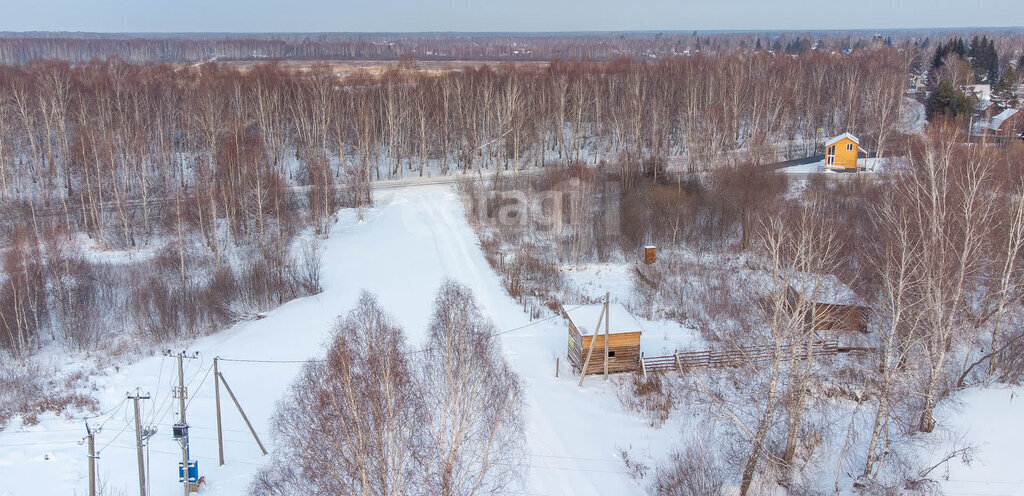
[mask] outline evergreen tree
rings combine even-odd
[[[967,95],[958,89],[948,80],[943,80],[938,85],[936,89],[929,97],[926,104],[926,112],[929,120],[937,116],[944,115],[955,118],[959,116],[968,115],[972,110],[974,106],[974,98]]]
[[[1019,102],[1017,91],[1017,77],[1016,72],[1009,67],[1001,76],[993,88],[993,103],[1004,109],[1009,108],[1016,108]]]
[[[755,48],[756,51],[761,51],[762,49],[761,41],[760,38],[757,38]]]
[[[977,81],[992,84],[996,82],[999,77],[999,62],[993,39],[988,39],[987,35],[980,38],[976,36],[971,40],[967,54],[969,61]]]
[[[962,38],[957,37],[952,39],[945,43],[939,43],[936,48],[932,61],[932,69],[936,69],[940,67],[944,64],[943,60],[948,55],[952,53],[962,57],[968,56],[968,50],[967,46]]]
[[[995,48],[994,39],[989,39],[986,49],[986,61],[987,81],[991,83],[995,83],[1000,75],[998,54]]]

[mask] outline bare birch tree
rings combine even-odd
[[[432,416],[429,429],[431,451],[426,493],[443,496],[463,496],[499,494],[509,489],[517,480],[523,447],[522,389],[519,380],[502,357],[493,322],[486,318],[467,287],[448,281],[443,284],[434,305],[434,312],[429,328],[428,348],[424,355],[424,389]]]

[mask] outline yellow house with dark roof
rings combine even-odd
[[[867,154],[859,148],[859,139],[855,136],[849,133],[845,133],[830,139],[825,144],[826,153],[825,168],[827,170],[856,172],[858,169],[858,159],[860,154]]]

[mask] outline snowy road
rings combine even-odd
[[[192,428],[192,453],[208,483],[204,494],[243,494],[252,474],[265,461],[227,397],[223,396],[227,465],[218,468],[211,364],[214,357],[261,360],[302,360],[321,356],[335,317],[348,311],[363,288],[377,294],[383,306],[402,324],[414,347],[423,341],[434,295],[444,278],[453,278],[470,286],[500,331],[530,324],[526,314],[504,292],[464,218],[461,203],[448,185],[381,192],[377,207],[366,212],[364,223],[357,222],[353,211],[343,211],[324,246],[322,294],[289,302],[259,320],[246,322],[189,344],[189,351],[200,351],[200,359],[187,361],[185,375],[191,396],[187,414]],[[555,356],[563,356],[567,340],[561,319],[553,319],[502,335],[505,353],[522,378],[528,397],[528,436],[530,456],[522,493],[537,495],[638,495],[644,490],[626,474],[618,449],[629,448],[633,457],[660,456],[676,436],[674,428],[653,429],[618,405],[612,385],[590,377],[582,390],[576,387],[575,378],[563,368],[560,379],[554,377]],[[142,418],[160,429],[150,443],[150,482],[155,496],[182,494],[177,479],[178,445],[169,436],[177,402],[170,397],[175,361],[155,355],[96,379],[101,411],[113,410],[111,416],[91,422],[104,425],[95,442],[100,455],[98,472],[108,488],[131,495],[139,491],[132,415],[124,393],[139,387],[154,398],[144,403]],[[88,494],[86,447],[77,443],[84,434],[83,422],[48,416],[32,427],[20,427],[16,419],[0,437],[0,495]],[[274,450],[269,421],[275,406],[298,371],[300,363],[222,362],[222,372],[269,449]]]

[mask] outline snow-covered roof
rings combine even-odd
[[[830,274],[821,274],[801,273],[791,277],[791,286],[805,298],[814,303],[840,305],[863,305],[863,302],[855,292],[835,276]]]
[[[603,304],[589,304],[587,305],[573,305],[563,308],[566,314],[573,323],[581,335],[590,335],[602,314]],[[639,322],[621,303],[610,303],[608,325],[610,333],[641,332],[642,328]],[[604,331],[605,323],[602,319],[599,333]]]
[[[784,277],[784,284],[788,278],[788,286],[798,293],[807,301],[820,304],[859,306],[865,306],[864,301],[850,288],[839,280],[836,276],[829,274],[820,274],[801,272],[797,272]],[[770,294],[777,288],[775,276],[763,271],[752,273],[750,281],[758,292],[764,295]]]
[[[855,136],[847,132],[832,138],[825,143],[826,147],[836,143],[840,141],[845,138],[848,138],[859,145],[859,139]]]
[[[993,131],[998,131],[1001,127],[1004,121],[1015,115],[1018,111],[1017,109],[1006,109],[999,114],[993,117],[990,124],[989,129]]]

